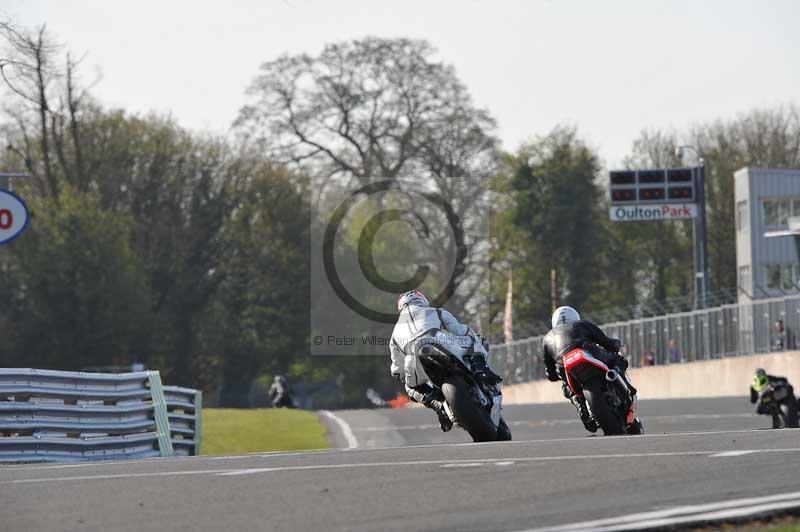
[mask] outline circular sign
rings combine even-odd
[[[14,193],[0,188],[0,245],[13,240],[21,234],[28,225],[29,215],[27,207],[23,200]]]

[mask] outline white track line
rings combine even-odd
[[[0,481],[0,485],[10,484],[51,483],[58,482],[153,477],[164,477],[203,474],[211,474],[219,476],[237,476],[273,472],[352,469],[438,465],[462,463],[505,464],[509,462],[525,463],[584,460],[616,459],[621,456],[617,453],[612,454],[594,454],[578,455],[494,458],[453,460],[425,460],[366,462],[338,464],[326,464],[299,466],[280,466],[257,468],[222,469],[187,471],[167,471],[97,475],[87,475],[67,477],[33,478]],[[689,456],[707,456],[718,454],[723,451],[709,451],[662,452],[646,453],[631,453],[623,455],[627,458],[674,457]],[[754,453],[793,453],[800,452],[800,448],[754,450]]]
[[[685,420],[730,419],[753,418],[758,417],[752,413],[745,413],[741,414],[687,414],[671,416],[647,416],[642,419],[647,422],[677,422]],[[575,425],[580,423],[580,419],[566,418],[558,418],[560,419],[538,420],[529,420],[507,421],[512,427],[546,427],[564,425]],[[354,429],[354,432],[382,432],[412,430],[418,430],[439,429],[439,424],[418,424],[416,425],[400,425],[394,426],[390,425],[382,426],[359,427]],[[759,429],[747,429],[750,430],[761,430]]]
[[[746,450],[741,450],[739,451],[728,451],[717,454],[711,455],[709,456],[713,457],[734,457],[746,455],[751,453],[754,451]]]
[[[476,443],[472,442],[425,444],[403,446],[359,447],[358,452],[366,452],[392,450],[403,451],[408,450],[445,447],[473,447],[498,445],[509,446],[524,444],[544,444],[570,442],[586,442],[594,447],[619,438],[626,438],[637,441],[654,438],[664,439],[677,437],[751,433],[766,435],[776,434],[776,430],[762,429],[742,429],[738,430],[683,432],[630,436],[626,435],[616,436],[581,436],[577,437]],[[328,449],[291,452],[271,452],[223,456],[196,456],[131,460],[108,460],[85,462],[75,464],[1,465],[0,472],[9,471],[50,469],[115,466],[123,465],[157,463],[162,464],[166,462],[179,461],[184,463],[198,461],[217,461],[261,458],[266,459],[287,456],[321,454],[334,454],[342,451],[339,449]],[[788,434],[799,429],[780,429],[780,434]],[[763,453],[769,450],[758,450]],[[719,451],[720,454],[727,451]]]
[[[521,532],[564,532],[571,531],[582,532],[587,531],[600,532],[622,530],[635,530],[707,521],[729,519],[800,506],[800,491],[767,496],[727,500],[703,504],[682,506],[647,512],[623,515],[615,517],[542,528],[530,529]]]
[[[327,410],[322,410],[318,412],[334,421],[339,427],[346,441],[347,445],[346,449],[354,449],[358,447],[358,442],[354,434],[350,425],[341,417]]]
[[[657,434],[648,434],[632,436],[628,435],[608,436],[599,436],[587,434],[583,436],[562,438],[540,439],[473,443],[475,442],[425,444],[398,446],[376,447],[361,447],[358,451],[407,450],[444,447],[461,447],[492,446],[496,445],[505,446],[510,446],[524,444],[544,444],[570,442],[585,442],[593,446],[601,445],[605,442],[612,441],[623,438],[633,441],[657,438],[662,439],[690,436],[702,436],[728,434],[742,434],[746,433],[769,434],[774,434],[776,430],[762,429],[738,429],[734,430],[710,431],[676,432]],[[780,429],[780,433],[787,434],[793,431],[800,431],[800,429]]]
[[[733,419],[756,418],[755,414],[749,413],[747,414],[682,414],[678,416],[649,416],[642,418],[648,422],[653,422],[676,423],[687,420],[702,419]],[[352,430],[355,432],[390,432],[406,430],[421,430],[438,429],[439,425],[431,423],[416,425],[388,425],[372,427],[359,427]],[[578,419],[566,418],[559,419],[543,419],[532,421],[506,421],[513,427],[552,427],[562,425],[576,425],[582,422]],[[761,430],[759,429],[747,429],[750,430]]]

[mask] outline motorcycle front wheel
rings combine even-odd
[[[463,379],[459,377],[451,377],[443,383],[441,388],[447,402],[455,415],[457,423],[468,432],[475,442],[496,441],[498,434],[490,416],[486,410],[476,403]]]
[[[798,428],[798,410],[796,402],[792,401],[786,401],[780,405],[780,414],[783,424],[783,428]]]
[[[499,423],[497,427],[497,441],[512,441],[512,435],[509,427],[505,420],[501,417]]]

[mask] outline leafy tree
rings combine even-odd
[[[678,166],[683,163],[674,157],[674,147],[679,144],[689,144],[698,148],[706,163],[706,200],[708,225],[707,231],[711,291],[733,290],[737,285],[735,231],[734,172],[746,166],[782,168],[795,168],[800,166],[800,112],[795,105],[761,109],[755,109],[728,120],[720,119],[696,125],[684,132],[644,131],[635,142],[632,155],[628,160],[629,166],[644,167]],[[660,224],[640,224],[626,231],[641,233],[631,243],[631,247],[636,246],[644,255],[638,268],[643,274],[639,278],[643,285],[655,281],[654,297],[656,301],[682,294],[689,294],[693,291],[692,279],[691,228],[688,221],[667,226]],[[647,273],[648,262],[656,277],[652,279]],[[697,160],[689,159],[684,164],[696,164]]]
[[[449,201],[467,228],[479,225],[489,207],[482,180],[462,177],[488,177],[496,170],[499,143],[494,136],[495,122],[486,111],[475,107],[464,85],[457,77],[453,67],[434,60],[435,49],[427,42],[422,40],[366,38],[361,40],[330,44],[317,56],[303,55],[284,56],[264,64],[248,91],[253,101],[240,111],[236,129],[242,136],[263,146],[271,159],[301,168],[314,182],[318,198],[351,182],[366,185],[377,179],[406,179],[440,194]],[[455,274],[464,287],[458,293],[450,293],[449,307],[460,314],[478,289],[485,273],[487,255],[478,252],[484,243],[477,238],[467,268]],[[453,240],[432,225],[431,265],[434,270],[453,256],[454,250],[440,244]],[[449,272],[440,272],[439,277],[449,276]]]
[[[207,342],[213,351],[225,354],[220,365],[222,381],[221,400],[224,404],[246,406],[249,380],[264,372],[286,372],[289,367],[307,356],[309,335],[307,310],[309,297],[308,287],[307,254],[309,221],[306,194],[292,183],[292,176],[261,161],[254,171],[251,178],[239,192],[238,201],[223,230],[226,252],[219,265],[219,275],[222,279],[209,314],[210,321],[216,324],[216,337]]]
[[[706,186],[708,217],[708,242],[709,264],[712,289],[737,287],[735,248],[735,229],[734,172],[744,166],[775,168],[800,168],[800,109],[793,105],[751,110],[731,120],[718,120],[693,127],[688,136],[690,143],[698,147],[705,158],[708,166]]]
[[[634,267],[635,290],[630,292],[637,297],[629,303],[629,308],[638,301],[644,305],[644,310],[656,313],[669,312],[669,307],[663,306],[666,300],[693,293],[692,221],[654,222],[610,223],[612,234],[623,243],[625,254]],[[677,167],[683,165],[674,153],[678,142],[676,133],[661,131],[643,131],[634,142],[632,153],[626,160],[626,167],[639,169]]]
[[[505,160],[505,176],[512,202],[506,221],[519,231],[513,232],[516,245],[504,247],[511,257],[518,289],[518,321],[545,321],[550,311],[550,271],[556,270],[558,278],[559,303],[583,307],[592,300],[594,284],[604,275],[600,258],[605,247],[602,225],[601,192],[595,180],[599,167],[596,156],[590,148],[578,138],[576,129],[568,127],[557,127],[547,135],[525,146]]]
[[[54,198],[33,198],[30,202],[32,224],[23,237],[9,244],[9,254],[4,256],[3,292],[9,296],[2,312],[6,330],[2,340],[3,345],[1,366],[34,366],[75,370],[91,365],[126,364],[145,360],[153,346],[152,319],[149,314],[150,296],[142,263],[130,245],[132,219],[101,207],[96,194],[81,194],[68,187],[62,187],[58,203]]]

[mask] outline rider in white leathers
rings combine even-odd
[[[437,413],[443,432],[452,429],[452,422],[445,412],[443,404],[444,398],[440,389],[433,386],[419,361],[416,351],[425,344],[434,344],[440,349],[452,354],[467,363],[476,377],[490,384],[495,384],[503,380],[489,368],[486,361],[488,345],[483,338],[468,326],[459,322],[450,312],[444,309],[429,307],[428,301],[422,293],[416,290],[412,290],[401,295],[398,300],[399,317],[393,332],[390,344],[392,375],[405,384],[406,392],[412,400],[423,404]]]

